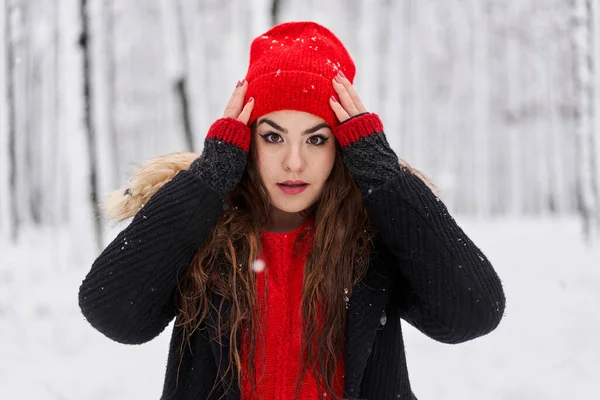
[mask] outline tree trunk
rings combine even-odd
[[[80,7],[81,29],[79,44],[82,50],[84,97],[84,114],[87,143],[90,186],[90,200],[94,218],[93,217],[94,237],[98,248],[102,248],[102,230],[100,222],[100,214],[99,204],[101,200],[98,195],[97,162],[97,151],[95,130],[92,118],[93,97],[92,92],[93,88],[91,72],[92,64],[90,46],[90,38],[88,7],[88,0],[81,0]]]
[[[575,58],[575,66],[574,70],[576,87],[576,132],[577,146],[578,180],[577,192],[579,203],[578,207],[582,220],[584,237],[589,242],[598,232],[598,193],[595,183],[596,179],[595,175],[594,154],[595,145],[593,140],[594,132],[594,101],[593,97],[594,89],[594,62],[591,47],[593,12],[591,0],[574,0],[573,4],[572,25],[572,41]]]

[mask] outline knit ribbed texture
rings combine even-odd
[[[121,343],[134,344],[144,343],[159,335],[175,316],[174,292],[177,284],[200,244],[204,241],[222,212],[222,199],[220,195],[187,171],[181,171],[161,188],[137,213],[130,224],[107,246],[95,261],[79,289],[79,304],[83,314],[91,325],[111,339]]]
[[[298,245],[299,256],[293,253],[294,243],[305,227],[314,226],[314,220],[309,219],[293,231],[284,233],[261,232],[262,253],[258,257],[265,262],[265,270],[256,274],[257,283],[258,317],[262,322],[264,330],[259,333],[255,351],[258,387],[257,396],[252,396],[249,378],[246,371],[244,371],[242,388],[243,398],[249,400],[259,399],[290,400],[294,398],[295,380],[301,353],[301,303],[305,261],[312,243],[313,229]],[[303,378],[299,399],[317,399],[320,392],[310,368]],[[343,356],[337,370],[337,396],[341,397],[343,393]],[[247,367],[247,360],[249,343],[243,342],[242,353],[245,367]],[[268,285],[265,299],[265,285]],[[260,339],[264,334],[264,340]]]
[[[211,125],[204,142],[204,147],[201,155],[190,164],[189,171],[198,177],[223,196],[231,192],[240,181],[243,175],[247,162],[251,131],[244,123],[231,118],[220,118]]]
[[[402,332],[399,316],[396,310],[391,308],[387,310],[385,324],[376,331],[375,339],[368,355],[370,362],[368,362],[369,368],[365,368],[362,380],[360,394],[352,397],[375,399],[396,399],[415,400],[408,377]]]
[[[505,307],[505,298],[500,280],[489,261],[458,225],[441,200],[435,196],[423,181],[398,163],[398,158],[387,142],[380,119],[376,114],[365,113],[347,120],[337,128],[336,135],[342,144],[344,160],[363,196],[372,223],[385,249],[382,261],[395,259],[400,277],[393,291],[392,303],[396,308],[388,308],[387,323],[397,324],[398,315],[433,339],[446,343],[460,343],[487,334],[496,328],[502,318]],[[413,397],[407,375],[400,325],[395,329],[383,329],[378,331],[369,355],[371,368],[365,369],[359,397],[367,395],[371,398],[409,398]],[[357,338],[363,335],[363,340],[370,340],[369,332],[354,332]],[[360,357],[351,359],[353,363],[369,362]],[[355,370],[349,365],[346,373],[354,374]],[[402,377],[390,383],[389,376]],[[357,396],[349,387],[351,397]]]
[[[347,50],[339,39],[328,28],[313,22],[288,22],[277,25],[253,40],[251,45],[248,71],[245,78],[249,83],[246,98],[255,97],[255,105],[248,123],[252,124],[259,117],[270,112],[282,110],[293,110],[307,112],[322,118],[332,127],[337,124],[337,119],[329,104],[329,98],[337,95],[331,82],[340,69],[352,83],[355,75],[355,65]]]
[[[364,198],[371,192],[384,184],[397,175],[400,168],[399,160],[395,152],[391,149],[383,131],[383,126],[378,115],[373,113],[365,113],[345,121],[335,129],[335,136],[343,144],[342,153],[345,164],[350,171],[355,183],[361,192]]]
[[[386,306],[389,302],[393,291],[394,272],[396,268],[394,260],[386,256],[380,242],[376,236],[370,265],[365,276],[352,290],[352,295],[349,300],[347,316],[345,366],[345,398],[375,398],[367,395],[374,388],[360,386],[366,372],[373,368],[384,375],[389,381],[385,387],[395,386],[399,380],[403,383],[404,387],[408,390],[406,371],[406,363],[403,355],[392,360],[394,364],[383,364],[388,360],[383,353],[376,358],[369,358],[372,354],[372,347],[376,339],[378,330],[392,330],[391,336],[395,342],[402,338],[394,335],[399,327],[399,319],[394,320],[394,315],[386,311]],[[390,375],[395,369],[403,372],[397,375]],[[381,324],[384,313],[386,317],[385,324]],[[389,348],[394,344],[389,342],[384,345]],[[403,395],[399,398],[408,398]],[[400,392],[404,394],[409,392]]]
[[[491,332],[500,323],[505,307],[505,299],[500,280],[489,261],[481,251],[458,225],[442,201],[431,192],[424,182],[403,166],[396,177],[366,198],[366,206],[374,226],[380,233],[381,239],[394,255],[401,260],[400,271],[414,294],[410,298],[402,316],[415,327],[435,340],[446,343],[458,343],[470,340]]]
[[[251,139],[251,129],[244,123],[234,118],[224,117],[216,120],[210,127],[206,137],[208,139],[214,139],[223,141],[235,145],[247,153],[249,150]]]
[[[413,303],[405,316],[408,321],[436,340],[448,343],[459,343],[482,335],[494,329],[500,321],[504,308],[504,296],[499,279],[489,261],[456,223],[441,200],[435,196],[423,181],[408,169],[399,165],[397,157],[385,138],[381,121],[376,114],[366,113],[343,123],[338,131],[351,143],[344,148],[344,161],[352,173],[355,182],[363,194],[372,224],[379,232],[381,239],[394,255],[403,261],[401,271],[414,291]],[[474,322],[478,329],[473,329]]]
[[[375,133],[384,133],[383,125],[378,115],[374,113],[365,112],[351,117],[335,127],[335,134],[342,148],[343,148],[357,141],[362,138],[367,137]],[[384,136],[383,141],[389,146]]]
[[[400,318],[404,319],[429,337],[444,343],[460,343],[492,332],[503,318],[505,299],[501,281],[487,258],[458,225],[445,206],[418,177],[405,168],[392,168],[395,159],[382,135],[374,130],[371,135],[351,134],[361,137],[344,148],[344,160],[362,191],[371,222],[378,232],[367,275],[351,290],[345,339],[344,373],[345,397],[353,399],[415,399],[410,388]],[[174,299],[176,283],[223,210],[220,193],[189,171],[182,171],[160,189],[136,215],[131,224],[100,254],[80,287],[79,302],[83,314],[94,327],[111,339],[124,343],[144,343],[158,335],[175,316]],[[174,328],[167,364],[162,400],[216,399],[223,393],[227,400],[240,400],[240,392],[237,386],[225,393],[224,385],[208,396],[217,375],[218,343],[208,339],[216,334],[205,324],[192,335],[191,347],[184,347],[184,359],[179,369],[180,328]],[[266,298],[267,324],[276,328],[270,333],[278,348],[267,347],[267,363],[289,357],[296,368],[294,351],[299,333],[292,317],[285,311],[298,300],[298,287],[282,292],[281,283],[302,281],[285,250],[266,245],[276,252],[268,257],[289,262],[268,262],[267,268],[288,268],[286,273],[269,275],[271,293],[279,294],[276,300]],[[296,375],[292,373],[276,374],[265,383],[277,382],[279,390]],[[373,166],[373,159],[386,166],[379,175],[363,171]],[[214,170],[228,181],[230,170]],[[358,145],[373,140],[371,147]],[[269,310],[275,310],[274,319],[269,318]],[[277,311],[278,303],[289,304]]]

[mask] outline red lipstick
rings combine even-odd
[[[295,180],[287,180],[276,185],[286,194],[293,195],[298,194],[304,191],[308,185],[308,184],[303,181]]]

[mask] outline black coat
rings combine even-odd
[[[370,266],[364,279],[354,288],[349,302],[345,344],[345,397],[355,399],[414,399],[409,382],[400,320],[403,319],[431,338],[444,343],[461,343],[489,333],[499,324],[504,312],[505,300],[501,282],[489,261],[450,216],[444,204],[408,169],[402,168],[397,176],[364,198],[372,223],[378,232]],[[113,240],[96,260],[79,289],[79,302],[82,312],[92,326],[111,339],[125,344],[140,344],[151,340],[161,333],[176,315],[175,288],[191,259],[223,211],[224,203],[222,197],[191,173],[183,170],[163,186],[134,217],[130,225]],[[173,327],[162,399],[176,400],[217,398],[225,393],[228,400],[241,398],[238,386],[226,390],[226,382],[209,397],[221,359],[221,372],[226,369],[228,348],[208,339],[217,336],[211,328],[195,331],[178,372],[181,328]],[[213,294],[213,305],[222,304],[227,313],[228,302]]]

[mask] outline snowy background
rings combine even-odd
[[[485,337],[455,346],[437,343],[405,324],[406,348],[412,387],[419,399],[597,399],[600,392],[600,345],[596,339],[600,326],[600,244],[598,238],[600,211],[600,128],[600,0],[338,0],[318,1],[271,0],[3,0],[0,4],[0,186],[0,392],[0,399],[159,399],[172,324],[158,338],[141,346],[127,346],[110,341],[86,323],[77,306],[77,289],[97,256],[122,228],[97,217],[97,205],[110,191],[123,186],[139,161],[175,151],[201,151],[206,129],[222,112],[236,81],[246,73],[249,42],[278,21],[315,20],[331,28],[345,42],[357,65],[356,88],[368,109],[381,115],[390,143],[398,155],[425,173],[440,189],[442,198],[457,221],[493,263],[504,284],[507,297],[506,317],[498,328]]]

